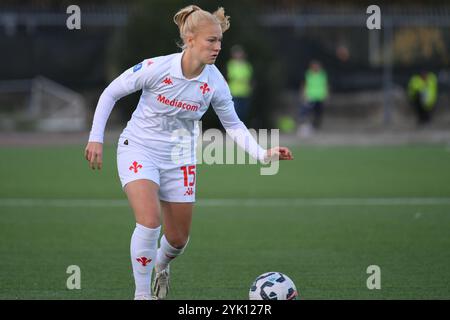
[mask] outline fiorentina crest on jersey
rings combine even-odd
[[[209,88],[207,83],[205,83],[201,86],[200,87],[200,88],[202,92],[203,95],[208,92],[210,91],[210,86]]]

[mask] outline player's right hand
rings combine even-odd
[[[270,149],[266,151],[265,159],[266,161],[281,160],[293,160],[294,158],[289,148],[285,147],[275,147]]]
[[[97,168],[99,169],[97,170],[101,170],[102,166],[103,144],[98,142],[88,142],[88,143],[85,149],[85,157],[86,159],[89,163],[89,167],[94,170]]]

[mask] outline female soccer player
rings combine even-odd
[[[169,289],[169,262],[182,253],[188,243],[195,197],[196,169],[195,145],[198,134],[198,122],[211,103],[226,130],[241,147],[252,156],[265,163],[272,160],[292,160],[292,154],[288,148],[276,147],[266,151],[256,142],[236,114],[230,92],[226,82],[214,63],[221,49],[222,34],[229,28],[229,17],[225,15],[223,7],[212,13],[191,4],[174,15],[174,21],[179,28],[183,52],[144,60],[119,76],[101,94],[94,116],[92,128],[85,151],[85,157],[92,169],[101,169],[103,136],[107,120],[117,100],[135,91],[142,90],[141,98],[130,120],[120,136],[117,151],[117,165],[122,186],[135,216],[136,226],[131,238],[130,252],[135,284],[135,299],[165,299]],[[188,141],[193,147],[193,152],[176,153],[184,138],[172,134],[181,131],[188,133]],[[161,228],[160,213],[161,209],[164,230],[158,250],[158,240]],[[151,286],[153,267],[155,267],[155,277]]]

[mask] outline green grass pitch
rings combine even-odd
[[[281,163],[279,173],[273,176],[261,176],[257,165],[199,165],[197,172],[197,199],[190,243],[184,255],[173,262],[171,299],[247,299],[249,287],[256,276],[267,271],[280,271],[292,278],[302,299],[450,299],[450,148],[444,145],[428,146],[415,145],[395,147],[293,147],[295,161]],[[83,156],[84,145],[63,147],[0,148],[0,299],[132,299],[134,290],[129,254],[129,242],[134,225],[131,209],[127,205],[117,174],[114,145],[106,147],[104,169],[100,172],[90,170]],[[71,264],[81,267],[81,290],[66,289],[67,269]],[[381,270],[381,290],[369,290],[365,284],[370,275],[365,272],[369,265],[378,265]]]

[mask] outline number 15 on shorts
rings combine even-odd
[[[191,195],[194,193],[193,188],[195,185],[195,172],[196,166],[194,165],[190,165],[192,166],[183,166],[180,168],[183,172],[184,178],[184,185],[187,189],[186,190],[185,195]]]

